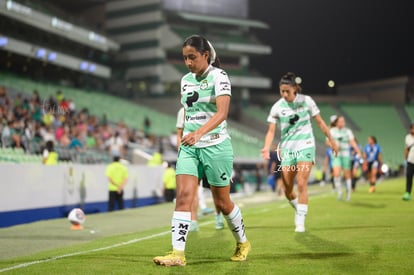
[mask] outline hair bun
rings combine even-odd
[[[296,76],[295,73],[291,72],[286,73],[283,77],[283,78],[291,80],[295,80]]]
[[[296,80],[296,76],[293,72],[289,72],[282,76],[282,77],[279,82],[279,86],[283,84],[287,84],[293,86],[297,85]]]

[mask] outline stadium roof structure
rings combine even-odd
[[[56,35],[62,36],[68,39],[73,40],[81,44],[104,51],[115,50],[113,51],[119,50],[119,44],[111,39],[105,36],[79,26],[61,19],[56,16],[49,15],[14,1],[10,0],[0,0],[0,15],[9,17],[45,31],[50,32]]]
[[[269,29],[269,25],[263,22],[255,20],[246,19],[230,18],[215,16],[196,14],[185,12],[179,12],[176,14],[186,20],[191,21],[210,23],[228,25],[240,26],[245,27],[260,28],[265,29]]]
[[[182,74],[189,71],[182,65],[181,45],[185,38],[194,34],[199,34],[208,38],[219,53],[222,65],[229,73],[230,79],[234,87],[240,89],[267,89],[271,87],[271,79],[262,76],[252,68],[250,68],[250,59],[256,56],[271,54],[273,48],[262,43],[255,37],[253,29],[269,29],[269,25],[260,21],[250,19],[244,16],[237,17],[236,12],[233,8],[234,1],[224,1],[216,0],[212,2],[201,0],[196,3],[181,1],[148,0],[142,1],[123,0],[106,2],[106,32],[121,45],[121,50],[116,58],[117,66],[113,69],[121,72],[123,79],[130,82],[132,88],[143,85],[149,88],[151,95],[159,95],[177,92],[174,83],[179,83]],[[206,12],[209,8],[213,9],[230,5],[228,9],[232,16],[225,16],[221,10]],[[248,0],[236,3],[244,6],[241,10],[247,10]],[[196,6],[193,11],[186,10],[190,4]]]

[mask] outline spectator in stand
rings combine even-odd
[[[72,101],[74,100],[68,99],[67,98],[68,104],[68,109],[69,113],[68,114],[71,119],[75,114],[76,112],[76,106],[74,102]]]
[[[34,138],[34,135],[33,122],[26,118],[24,121],[23,125],[23,129],[22,140],[26,149],[29,149],[29,145],[30,141]]]
[[[149,117],[146,116],[144,119],[144,129],[145,137],[148,138],[150,137],[151,133],[151,122],[149,118]]]
[[[94,132],[96,127],[97,127],[97,123],[98,124],[96,116],[91,115],[91,116],[88,117],[87,122],[87,132]]]
[[[74,129],[69,146],[69,149],[76,149],[78,152],[83,151],[84,147],[82,141],[81,143],[80,133],[75,129]]]
[[[60,123],[60,125],[58,125],[55,129],[55,138],[58,144],[59,142],[60,144],[62,136],[65,134],[65,130],[66,124],[64,123]]]
[[[119,122],[116,127],[111,128],[108,122],[108,118],[104,115],[103,125],[92,114],[91,116],[86,108],[76,113],[76,106],[73,101],[64,97],[62,92],[58,90],[55,95],[51,95],[45,99],[41,98],[37,90],[33,90],[33,96],[27,96],[20,94],[12,100],[8,97],[6,89],[0,86],[0,134],[3,138],[1,146],[12,146],[25,148],[29,148],[32,153],[43,154],[42,147],[49,141],[53,141],[54,145],[80,150],[84,148],[96,148],[105,149],[105,145],[117,130],[124,145],[121,151],[124,156],[126,147],[129,142],[136,142],[153,148],[154,143],[150,143],[149,139],[144,139],[144,132],[132,131],[123,122]],[[148,117],[146,118],[147,134],[151,124]],[[150,136],[153,142],[156,136]]]
[[[61,90],[58,90],[56,94],[56,101],[59,105],[64,99],[64,95]]]
[[[93,132],[92,131],[88,131],[85,144],[86,146],[86,148],[90,149],[95,148],[97,147],[97,143]]]
[[[43,151],[43,156],[42,163],[46,165],[56,165],[58,162],[58,155],[55,150],[54,147],[54,142],[50,140],[46,142],[45,148]]]
[[[23,134],[23,126],[21,122],[19,120],[15,119],[13,122],[12,127],[12,147],[17,148],[23,148],[22,143],[22,138],[21,138]]]
[[[6,107],[10,107],[10,100],[8,96],[7,95],[7,91],[5,87],[3,86],[1,86],[0,89],[0,106]]]
[[[6,123],[8,124],[5,124],[2,130],[1,137],[2,141],[2,145],[3,147],[7,147],[11,146],[12,127],[13,122],[11,121],[7,121],[6,119]]]
[[[53,122],[54,122],[55,118],[53,110],[50,109],[46,110],[46,111],[42,117],[42,121],[45,126],[52,126]]]
[[[87,122],[86,124],[87,118],[87,113],[85,112],[81,112],[78,116],[76,127],[77,130],[79,134],[79,136],[81,140],[85,140],[87,135]]]
[[[112,137],[107,141],[107,147],[109,152],[112,157],[117,156],[121,158],[125,157],[124,156],[124,143],[118,132],[116,131]]]
[[[61,146],[65,147],[69,147],[71,143],[71,140],[68,134],[69,132],[69,128],[66,124],[64,127],[64,132],[61,137],[59,143]]]
[[[31,102],[32,115],[31,116],[32,119],[37,122],[41,122],[42,120],[43,115],[42,112],[42,108],[41,106],[37,101],[33,99]]]
[[[36,103],[40,105],[41,104],[41,100],[39,94],[37,90],[34,90],[33,93],[31,100]]]
[[[67,114],[70,112],[69,107],[69,101],[68,101],[64,98],[63,97],[59,104],[59,110],[61,113],[66,115]]]
[[[18,121],[14,120],[8,120],[7,125],[3,128],[2,135],[2,145],[6,147],[21,148],[21,130],[18,125]]]
[[[45,101],[43,105],[45,113],[51,111],[52,113],[56,113],[58,109],[58,104],[54,97],[51,95],[50,95],[47,101]]]
[[[111,139],[112,134],[112,130],[108,124],[102,124],[101,128],[100,129],[100,134],[104,142],[106,142],[110,137]]]
[[[41,129],[41,133],[43,140],[47,142],[47,141],[52,140],[50,141],[56,142],[55,135],[54,131],[52,126],[47,126]]]

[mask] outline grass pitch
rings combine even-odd
[[[154,265],[151,258],[163,254],[171,249],[169,228],[172,206],[167,204],[112,213],[88,215],[84,231],[70,231],[68,221],[62,219],[0,229],[0,271],[9,274],[414,274],[414,201],[406,202],[400,200],[404,190],[404,179],[395,179],[385,181],[378,185],[376,194],[369,194],[367,184],[359,185],[350,202],[337,201],[329,186],[324,187],[314,186],[310,187],[310,193],[314,194],[310,199],[305,233],[295,233],[293,224],[294,212],[285,200],[277,200],[272,193],[256,194],[251,197],[235,200],[242,208],[247,237],[252,242],[252,250],[246,262],[238,263],[228,261],[234,250],[235,243],[229,230],[216,231],[214,227],[213,216],[207,216],[200,219],[200,232],[190,232],[186,251],[187,267],[163,267]]]

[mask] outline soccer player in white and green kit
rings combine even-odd
[[[167,266],[186,266],[185,248],[191,221],[191,205],[197,193],[199,179],[206,175],[210,184],[210,188],[216,207],[220,208],[237,243],[235,253],[230,259],[234,261],[245,261],[251,248],[250,242],[246,238],[242,216],[239,207],[230,200],[230,182],[233,166],[233,151],[228,132],[226,120],[229,110],[231,94],[231,84],[225,71],[219,68],[219,62],[214,49],[210,42],[201,36],[193,35],[186,39],[182,48],[182,52],[185,63],[190,72],[181,79],[181,102],[185,109],[185,120],[183,134],[178,155],[176,170],[177,178],[177,190],[176,205],[172,220],[172,241],[173,251],[165,256],[159,256],[152,259],[156,264]]]
[[[288,73],[281,78],[279,83],[280,95],[283,97],[273,105],[267,120],[269,125],[265,138],[265,142],[264,147],[261,152],[264,159],[269,159],[269,150],[275,136],[276,124],[279,124],[281,131],[281,136],[277,151],[282,164],[275,169],[282,172],[283,181],[285,186],[285,196],[295,210],[295,232],[305,232],[305,220],[308,210],[308,201],[307,184],[310,173],[315,160],[315,143],[311,121],[313,117],[321,130],[330,141],[334,154],[338,149],[332,137],[327,126],[321,116],[319,109],[313,99],[309,96],[300,94],[301,88],[295,81],[296,77],[294,73]],[[293,190],[295,176],[297,182],[298,196]]]
[[[332,157],[332,162],[334,182],[335,188],[337,192],[337,199],[340,200],[342,199],[342,188],[341,175],[342,171],[345,180],[346,188],[346,201],[349,201],[351,197],[352,184],[351,173],[351,145],[360,158],[362,157],[362,153],[355,140],[354,136],[352,132],[349,128],[345,127],[346,125],[345,118],[342,116],[338,116],[335,122],[335,127],[331,128],[330,131],[332,136],[339,146],[339,151],[337,155]]]

